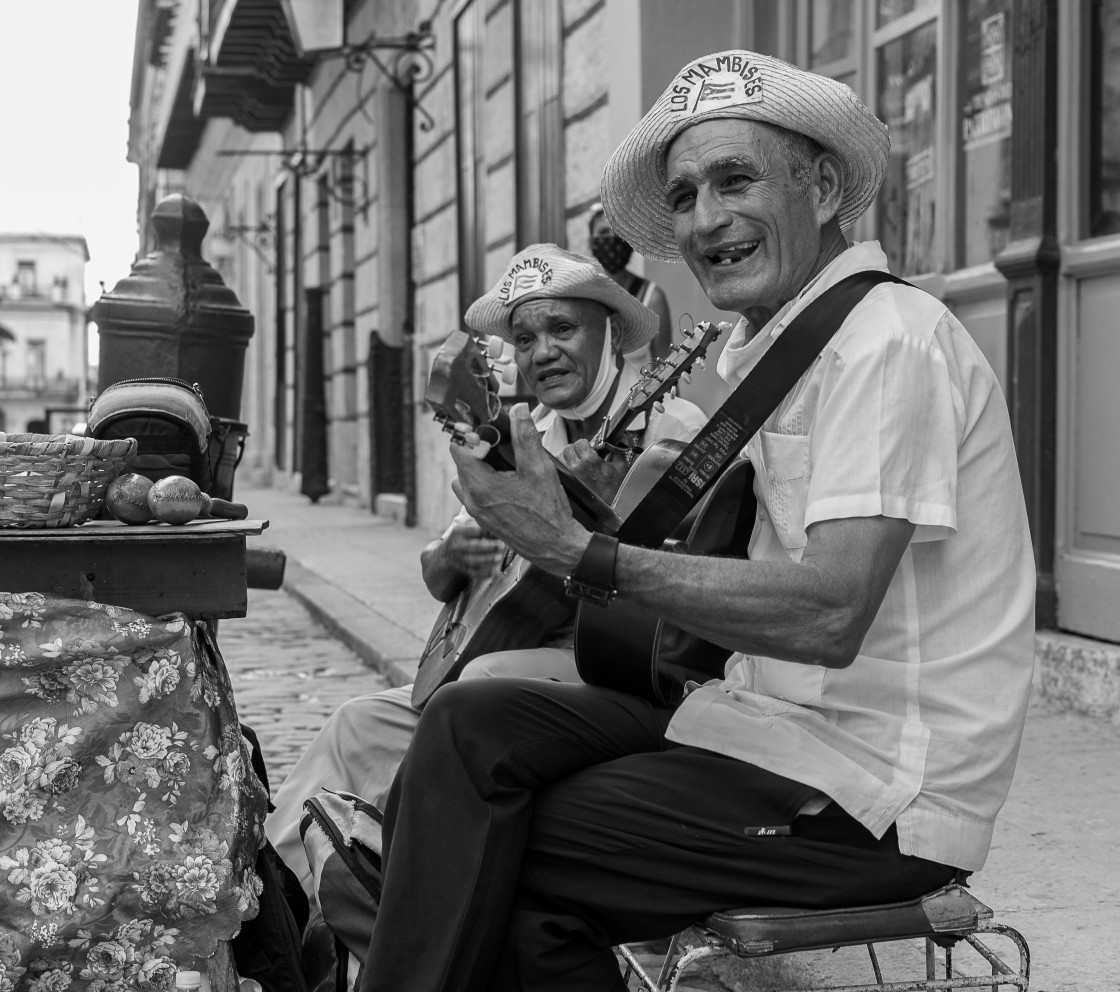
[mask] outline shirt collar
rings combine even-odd
[[[795,317],[811,302],[841,280],[857,272],[871,270],[888,271],[887,259],[877,241],[855,243],[830,263],[802,289],[800,293],[779,310],[763,328],[752,334],[750,322],[744,317],[739,320],[717,362],[717,373],[732,386],[738,386]]]

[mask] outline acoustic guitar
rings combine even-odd
[[[725,663],[733,652],[664,621],[657,615],[642,610],[619,597],[606,609],[581,602],[577,610],[575,632],[575,660],[580,677],[586,683],[642,696],[659,705],[676,706],[688,681],[700,683],[723,676]],[[749,461],[740,457],[727,468],[681,526],[663,548],[682,554],[746,558],[757,507],[753,491],[754,469]],[[612,505],[623,519],[645,493],[647,479],[628,475]]]
[[[508,551],[495,575],[470,581],[462,591],[442,608],[423,651],[412,695],[412,704],[419,709],[439,686],[454,679],[471,659],[498,651],[538,647],[573,615],[571,602],[564,593],[562,581]],[[436,418],[459,444],[476,434],[482,459],[500,471],[515,468],[507,413],[500,406],[497,381],[477,338],[456,330],[435,355],[425,397]],[[643,366],[641,378],[605,420],[590,444],[602,456],[625,445],[625,433],[636,417],[655,408],[701,360],[728,325],[703,322],[683,334],[683,339],[665,358]],[[612,533],[620,522],[616,511],[554,458],[560,480],[576,518],[587,528]],[[658,442],[639,454],[628,471],[629,491],[636,494],[647,491],[678,451],[670,442]]]

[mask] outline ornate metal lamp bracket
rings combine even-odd
[[[434,126],[434,119],[421,105],[415,94],[414,84],[425,81],[433,75],[434,65],[429,53],[436,45],[429,20],[421,21],[416,30],[399,37],[378,37],[374,32],[363,42],[342,47],[337,54],[344,59],[348,70],[361,74],[367,62],[372,62],[385,77],[407,96],[411,104],[422,116],[419,126],[421,130],[428,131]],[[386,60],[378,56],[378,50],[388,50],[395,53]]]
[[[317,149],[302,146],[295,149],[269,150],[220,150],[217,154],[223,156],[280,156],[280,167],[300,180],[320,174],[326,164],[331,163],[325,188],[326,193],[338,202],[364,210],[368,203],[368,181],[354,170],[354,166],[367,156],[369,148]],[[257,237],[257,244],[262,248],[272,248],[271,220],[267,218],[263,225],[256,227],[227,226],[222,233],[230,243],[239,237],[256,250],[258,246],[249,243],[242,235],[253,235]],[[333,163],[345,161],[352,167],[343,177],[336,175]]]
[[[238,225],[226,224],[220,232],[222,237],[229,243],[239,240],[250,248],[261,260],[267,273],[274,274],[275,268],[271,258],[267,253],[275,244],[274,220],[272,215],[267,215],[256,225]]]

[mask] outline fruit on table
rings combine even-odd
[[[136,473],[124,473],[116,478],[107,488],[105,498],[105,505],[109,513],[118,521],[128,524],[143,524],[148,522],[154,517],[148,501],[148,495],[153,483],[145,477]]]
[[[202,515],[232,519],[246,519],[247,509],[244,505],[213,498],[202,492],[196,483],[186,477],[175,475],[156,481],[148,491],[148,506],[158,520],[176,525],[187,523]]]

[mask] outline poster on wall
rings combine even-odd
[[[891,159],[882,193],[878,236],[894,271],[907,276],[936,269],[934,246],[937,173],[936,126],[936,28],[932,22],[883,45],[879,52],[879,117],[887,122],[892,140]]]
[[[1010,195],[1010,143],[1012,124],[1011,0],[968,0],[961,22],[960,105],[959,129],[961,193],[958,197],[958,264],[967,266],[987,262],[1006,245],[1009,233]]]
[[[961,126],[962,147],[967,151],[1011,136],[1012,112],[1011,104],[1012,90],[1009,41],[1008,37],[1010,0],[981,0],[969,4],[963,27],[964,34],[962,47],[963,103]]]

